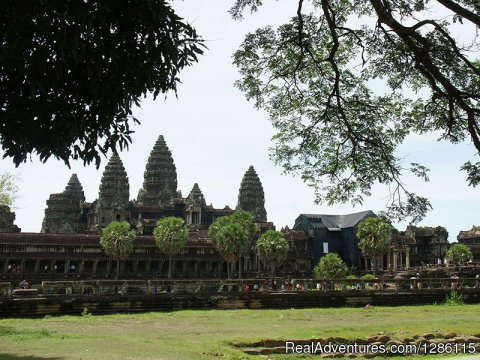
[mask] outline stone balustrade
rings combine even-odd
[[[43,281],[37,289],[39,296],[47,297],[54,296],[76,296],[128,294],[154,295],[164,293],[186,293],[190,294],[207,293],[226,293],[245,292],[245,287],[249,285],[249,292],[269,292],[340,291],[353,292],[361,290],[381,292],[404,291],[416,291],[432,289],[457,289],[480,288],[480,278],[412,278],[410,279],[334,279],[328,280],[306,279],[294,279],[287,281],[280,279],[276,280],[276,289],[272,290],[270,282],[263,279],[221,280],[216,279],[200,280],[168,280],[164,279],[144,280],[89,280],[67,281]],[[11,297],[16,286],[9,282],[0,282],[0,297]]]

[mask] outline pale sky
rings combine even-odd
[[[285,225],[292,226],[296,217],[302,213],[342,214],[370,209],[377,212],[385,208],[387,188],[375,187],[372,198],[366,199],[363,206],[352,207],[349,203],[329,207],[314,205],[314,193],[300,179],[287,176],[269,160],[268,149],[272,144],[270,140],[275,131],[269,123],[267,114],[253,109],[253,104],[246,101],[244,95],[232,85],[239,76],[231,58],[247,33],[261,26],[283,23],[296,13],[296,2],[268,2],[261,12],[248,17],[242,22],[234,22],[226,11],[234,1],[216,0],[188,0],[174,2],[175,9],[192,24],[207,41],[208,49],[197,64],[183,72],[177,98],[171,92],[166,101],[160,95],[155,102],[149,97],[143,101],[142,108],[135,111],[135,115],[142,123],[136,127],[130,149],[120,154],[129,177],[131,199],[135,199],[142,184],[146,161],[159,134],[163,134],[173,156],[178,176],[178,185],[184,196],[188,195],[194,183],[198,182],[207,202],[218,208],[235,207],[241,180],[249,165],[254,166],[263,184],[265,193],[267,216],[279,229]],[[449,232],[449,242],[454,242],[459,231],[469,229],[473,224],[480,225],[478,206],[480,199],[480,190],[467,186],[465,173],[458,171],[463,162],[474,159],[475,152],[472,144],[453,145],[437,142],[435,135],[411,137],[399,150],[406,163],[419,162],[431,168],[430,182],[425,184],[415,179],[406,179],[411,191],[429,198],[434,208],[420,225],[427,226],[445,226]],[[73,163],[71,169],[53,158],[43,165],[35,156],[32,161],[15,168],[10,159],[0,160],[0,172],[11,171],[22,177],[16,206],[17,224],[25,232],[39,232],[44,214],[45,203],[51,193],[58,193],[63,191],[72,173],[77,173],[89,203],[97,198],[102,172],[107,161],[103,160],[99,171],[92,165],[85,168],[81,162]],[[405,230],[406,223],[396,225],[401,230]]]

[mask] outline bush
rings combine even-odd
[[[348,271],[348,268],[344,261],[335,253],[328,253],[320,259],[319,263],[315,267],[314,271],[317,279],[327,279],[340,278],[345,277]]]
[[[82,311],[81,316],[91,316],[91,314],[90,310],[86,307],[84,307],[84,309]]]
[[[365,274],[362,278],[362,279],[367,280],[374,280],[377,278],[372,274]]]
[[[446,256],[450,263],[454,264],[457,263],[463,263],[467,262],[472,259],[473,259],[473,255],[469,247],[468,247],[464,244],[455,244],[448,250]]]
[[[460,306],[465,304],[464,301],[463,296],[456,291],[454,290],[452,290],[448,295],[447,293],[444,304],[450,306]]]

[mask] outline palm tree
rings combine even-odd
[[[133,250],[136,233],[130,229],[130,225],[127,221],[119,222],[114,221],[107,226],[103,231],[100,239],[100,243],[106,254],[115,260],[116,260],[116,279],[119,279],[119,264],[129,256]]]

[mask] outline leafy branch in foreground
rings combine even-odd
[[[195,63],[204,49],[203,41],[197,34],[194,28],[177,15],[166,0],[136,1],[59,1],[46,0],[27,3],[20,1],[3,1],[0,16],[0,142],[5,157],[11,157],[17,166],[34,152],[44,162],[52,156],[69,164],[70,159],[80,159],[87,163],[95,162],[98,168],[102,154],[127,147],[131,140],[131,125],[140,122],[132,116],[132,108],[151,92],[155,99],[160,93],[175,92],[181,70]]]
[[[385,184],[390,190],[387,212],[390,218],[401,220],[409,217],[414,222],[421,220],[432,206],[427,199],[408,190],[401,178],[407,171],[428,182],[428,168],[415,162],[405,169],[396,149],[411,133],[440,132],[440,139],[456,143],[469,139],[480,153],[479,97],[480,83],[480,63],[475,52],[479,48],[478,34],[472,32],[471,38],[458,41],[451,34],[451,26],[480,26],[479,5],[470,1],[455,2],[448,0],[429,1],[423,0],[343,0],[297,0],[296,16],[277,28],[267,26],[247,35],[243,43],[232,57],[242,77],[235,84],[257,108],[266,110],[277,133],[273,138],[275,144],[271,150],[271,158],[288,173],[299,174],[306,183],[315,189],[317,203],[345,203],[361,204],[371,194],[373,184]],[[241,19],[246,8],[256,12],[264,1],[258,0],[236,0],[230,12],[234,19]],[[480,165],[468,162],[461,168],[467,171],[469,185],[479,185]],[[426,99],[405,97],[405,90],[428,92]],[[436,6],[450,12],[450,17],[434,18],[435,14],[431,9]],[[383,82],[387,91],[381,93],[374,87]]]
[[[18,186],[17,182],[20,180],[18,176],[8,172],[4,172],[6,173],[0,174],[0,206],[4,205],[10,207],[14,204],[17,197],[18,190]]]

